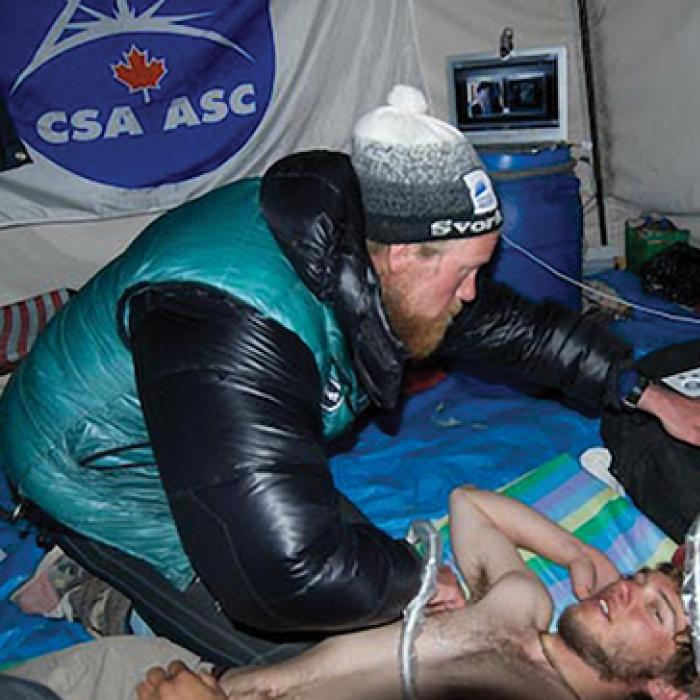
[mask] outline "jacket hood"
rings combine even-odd
[[[391,328],[382,304],[378,280],[365,246],[364,235],[364,215],[359,184],[349,157],[344,153],[325,151],[309,151],[288,156],[275,163],[263,176],[260,198],[261,209],[278,243],[295,271],[318,299],[332,305],[350,348],[356,372],[372,401],[383,408],[393,409],[398,401],[407,352]]]

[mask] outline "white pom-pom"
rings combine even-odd
[[[415,114],[426,114],[428,107],[426,100],[422,92],[418,89],[412,86],[398,84],[390,92],[387,99],[388,105],[400,110]]]

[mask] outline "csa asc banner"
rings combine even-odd
[[[0,90],[32,163],[0,174],[0,226],[52,221],[82,220],[164,210],[237,178],[259,174],[278,157],[297,150],[323,148],[347,150],[354,122],[364,112],[384,102],[389,89],[399,81],[423,87],[418,61],[412,5],[408,0],[43,0],[39,2],[8,2],[1,2],[4,37],[0,45]]]

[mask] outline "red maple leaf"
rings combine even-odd
[[[143,90],[145,103],[150,101],[149,89],[159,88],[159,84],[166,73],[165,59],[149,59],[147,50],[141,51],[133,44],[128,53],[124,54],[124,62],[120,62],[111,66],[115,78],[120,82],[128,86],[131,93]]]

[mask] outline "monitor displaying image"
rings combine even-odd
[[[494,80],[487,76],[470,77],[467,83],[467,89],[469,96],[469,103],[467,107],[469,112],[469,117],[473,119],[486,118],[495,115],[500,115],[503,111],[502,88],[502,81]]]
[[[467,54],[448,58],[448,82],[452,123],[469,136],[474,143],[504,143],[561,142],[567,139],[566,55],[564,46],[544,49],[514,52],[504,59],[499,56],[479,54]]]
[[[504,79],[504,87],[505,99],[508,105],[509,113],[513,115],[527,115],[531,117],[541,117],[546,118],[547,110],[551,108],[548,98],[547,79],[541,74],[528,74],[524,73],[511,76]],[[554,115],[551,119],[557,119]]]

